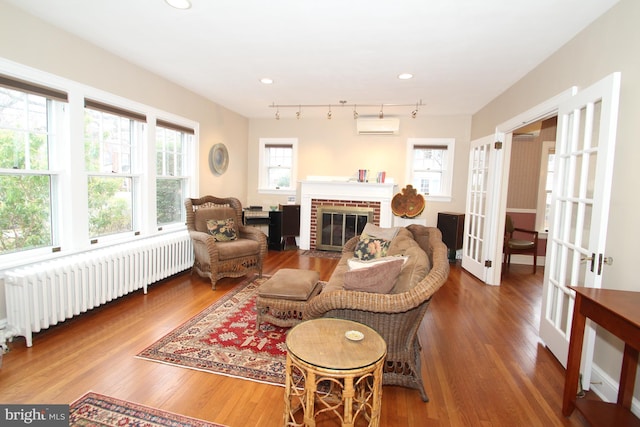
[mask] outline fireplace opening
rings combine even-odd
[[[320,250],[337,251],[341,251],[344,243],[353,237],[360,234],[364,228],[367,222],[373,222],[374,216],[374,209],[369,207],[317,206],[317,234],[316,249]]]

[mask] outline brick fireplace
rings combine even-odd
[[[317,206],[336,206],[342,209],[352,207],[356,211],[362,208],[371,208],[373,212],[373,223],[382,227],[391,227],[393,220],[391,209],[391,200],[396,191],[397,185],[390,183],[367,183],[340,181],[302,181],[301,186],[301,210],[300,249],[315,249],[318,238],[317,221]]]

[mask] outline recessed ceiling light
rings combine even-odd
[[[259,81],[264,84],[269,85],[273,83],[273,80],[270,78],[265,78],[267,77],[259,79],[261,80]]]
[[[402,73],[398,75],[398,79],[405,80],[407,80],[413,78],[413,74],[409,73]]]
[[[190,8],[191,4],[190,0],[165,0],[169,5],[175,8],[185,10]]]

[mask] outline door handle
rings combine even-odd
[[[591,253],[593,254],[589,257],[586,257],[584,256],[580,258],[581,263],[583,263],[589,261],[591,262],[591,264],[590,268],[591,272],[594,272],[596,255],[595,253]]]

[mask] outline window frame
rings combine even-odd
[[[264,194],[295,195],[298,181],[297,174],[298,142],[298,138],[259,138],[258,193]],[[267,155],[266,151],[269,146],[290,146],[292,150],[292,161],[290,179],[290,186],[285,188],[274,188],[268,186],[268,172]]]
[[[548,206],[546,202],[547,194],[552,192],[552,190],[547,191],[546,187],[548,175],[548,168],[549,156],[553,154],[555,155],[555,151],[556,141],[542,141],[540,170],[537,201],[535,230],[546,233],[548,230],[545,226],[545,216]],[[554,165],[554,173],[556,172]]]
[[[55,154],[63,144],[62,140],[66,137],[69,122],[68,107],[68,95],[66,91],[59,90],[52,85],[31,82],[4,72],[5,70],[0,69],[0,86],[26,95],[25,101],[31,96],[37,96],[44,99],[46,119],[46,131],[35,131],[27,122],[27,126],[23,132],[25,137],[34,134],[43,134],[46,141],[46,168],[35,168],[30,166],[28,161],[23,168],[0,168],[0,175],[8,177],[35,176],[48,176],[49,184],[48,194],[49,202],[49,230],[50,241],[44,245],[30,248],[20,249],[0,255],[0,266],[5,262],[22,262],[26,256],[43,257],[60,250],[60,232],[61,214],[57,197],[60,193],[60,177],[61,171],[59,159]],[[27,120],[30,115],[27,109]]]
[[[423,194],[425,200],[429,201],[450,202],[452,199],[452,194],[454,171],[455,147],[455,138],[408,138],[406,150],[407,154],[406,167],[407,174],[406,179],[407,184],[414,185],[415,171],[413,166],[414,152],[417,147],[446,147],[447,155],[446,164],[444,165],[441,183],[441,191],[437,194]]]
[[[154,171],[155,171],[155,185],[156,207],[157,205],[157,185],[159,180],[170,180],[179,181],[181,184],[183,200],[189,192],[189,176],[184,174],[189,168],[189,159],[194,151],[195,133],[194,129],[174,123],[171,121],[157,118],[155,125],[156,131],[154,141],[156,141],[155,147],[156,159]],[[167,174],[164,167],[165,174],[159,174],[157,160],[158,149],[157,144],[159,128],[176,132],[179,136],[181,140],[181,164],[182,174],[175,175],[171,174]],[[156,223],[156,227],[159,231],[167,229],[181,228],[184,224],[186,220],[186,213],[183,208],[183,203],[181,206],[181,218],[177,221],[159,224],[157,208],[155,213]],[[166,156],[167,150],[162,151]],[[165,162],[162,166],[166,166]]]

